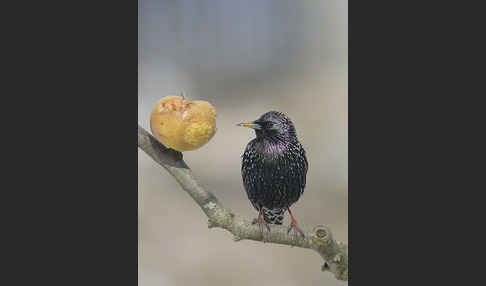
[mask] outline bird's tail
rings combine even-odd
[[[283,222],[285,209],[268,209],[264,207],[262,208],[263,212],[264,221],[270,224],[274,224],[281,225]]]

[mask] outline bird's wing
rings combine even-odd
[[[308,167],[308,162],[306,157],[306,153],[303,147],[300,144],[300,154],[299,159],[300,157],[300,162],[301,168],[299,168],[300,174],[299,173],[301,190],[300,189],[301,194],[303,193],[306,185],[306,178]]]

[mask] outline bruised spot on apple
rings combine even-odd
[[[181,152],[198,149],[208,142],[214,135],[216,131],[216,110],[209,102],[200,100],[190,101],[181,94],[181,96],[168,96],[163,98],[156,103],[152,111],[150,119],[150,125],[152,133],[159,141],[168,147]]]

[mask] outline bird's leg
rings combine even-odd
[[[267,223],[263,218],[262,208],[260,208],[258,218],[251,223],[254,224],[258,223],[260,231],[262,237],[262,241],[265,242],[264,237],[263,230],[263,226],[264,224],[269,232],[270,232],[270,229]]]
[[[299,233],[303,236],[301,237],[305,237],[305,235],[303,231],[297,226],[297,223],[289,207],[287,207],[287,209],[290,215],[291,219],[291,223],[288,229],[288,234],[293,228],[294,232],[294,245],[296,244],[297,234],[298,233]]]

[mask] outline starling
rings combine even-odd
[[[248,127],[255,130],[256,138],[249,142],[242,157],[242,166],[241,171],[245,190],[252,205],[259,212],[255,223],[258,223],[263,239],[263,224],[270,231],[268,224],[274,224],[281,225],[286,211],[290,212],[291,222],[288,231],[294,229],[294,243],[297,233],[304,234],[298,225],[289,207],[296,202],[303,193],[306,183],[306,175],[308,168],[308,164],[305,152],[297,137],[295,128],[292,122],[285,114],[275,111],[271,111],[264,114],[258,119],[252,122],[238,124],[238,126]]]

